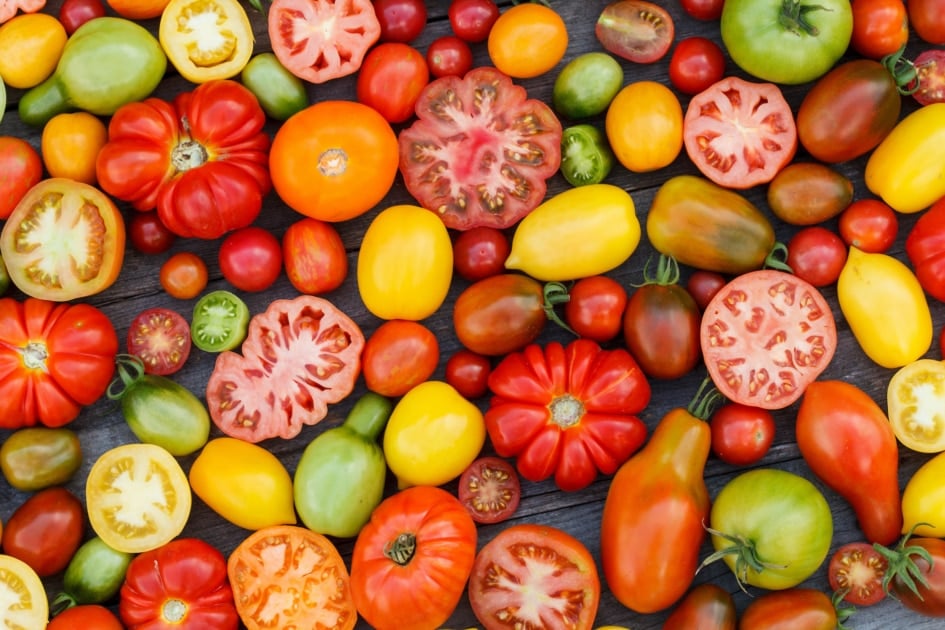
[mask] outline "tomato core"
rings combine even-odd
[[[549,409],[551,413],[553,422],[562,428],[567,428],[575,425],[579,423],[585,412],[585,408],[582,402],[570,394],[565,394],[556,398],[549,404]]]
[[[186,603],[179,599],[174,598],[166,600],[162,607],[161,614],[163,621],[174,624],[182,622],[185,618],[187,614],[188,608]]]
[[[416,551],[416,535],[406,532],[400,534],[392,541],[385,546],[384,555],[389,558],[394,562],[401,566],[409,564]]]
[[[208,153],[205,147],[195,140],[185,140],[173,148],[171,155],[171,161],[175,169],[179,172],[187,171],[201,166],[208,161]]]
[[[46,360],[48,357],[48,351],[45,344],[37,342],[29,342],[23,349],[23,363],[27,368],[46,371]]]
[[[330,177],[343,175],[346,172],[349,158],[344,150],[336,148],[325,150],[318,158],[318,169],[321,174]]]

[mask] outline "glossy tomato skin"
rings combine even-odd
[[[818,590],[806,588],[792,588],[785,590],[763,594],[753,599],[743,612],[739,622],[739,630],[833,630],[837,627],[838,619],[833,603],[828,595]]]
[[[716,272],[697,269],[691,273],[686,283],[686,288],[695,300],[701,311],[704,311],[706,307],[714,296],[724,287],[727,282],[726,277],[721,274]]]
[[[610,52],[635,63],[650,63],[661,59],[668,51],[675,37],[675,24],[669,12],[660,5],[642,0],[622,0],[610,4],[601,11],[595,26],[595,35],[603,47]]]
[[[83,628],[83,630],[123,630],[124,627],[116,616],[107,608],[100,605],[89,604],[73,606],[55,615],[47,626],[45,630],[70,630],[76,628]]]
[[[568,291],[569,298],[564,307],[565,322],[580,336],[601,343],[613,340],[623,329],[624,314],[627,306],[628,298],[627,290],[618,282],[609,276],[595,275],[577,280]]]
[[[488,377],[492,369],[491,360],[487,357],[464,348],[460,348],[449,357],[445,366],[445,380],[467,399],[473,399],[480,398],[488,392]]]
[[[736,611],[734,601],[730,593],[726,590],[714,583],[703,583],[693,587],[680,602],[664,623],[663,630],[736,630]]]
[[[6,481],[13,487],[21,491],[36,491],[47,487],[64,484],[78,471],[82,463],[82,450],[78,435],[68,428],[26,427],[11,433],[0,446],[0,468]]]
[[[857,541],[844,544],[834,551],[828,562],[828,583],[834,592],[845,592],[843,599],[856,606],[870,606],[880,602],[887,596],[882,583],[888,569],[888,560],[873,547],[871,543]]]
[[[453,323],[455,332],[460,342],[469,350],[487,356],[499,356],[521,349],[536,339],[546,324],[547,318],[544,308],[543,286],[535,280],[522,274],[504,273],[481,280],[463,290],[457,298],[453,310]]]
[[[787,245],[788,251],[786,262],[795,275],[816,287],[823,287],[831,285],[837,281],[846,261],[847,253],[846,245],[836,233],[819,225],[812,225],[801,229],[791,238]]]
[[[436,78],[447,76],[454,76],[461,77],[473,67],[474,60],[472,51],[467,43],[458,37],[449,35],[437,38],[427,47],[426,60],[430,74]]]
[[[171,296],[178,299],[191,299],[197,297],[206,288],[208,281],[208,269],[203,259],[193,252],[181,251],[173,254],[160,266],[159,278],[162,288]]]
[[[12,136],[2,136],[0,140],[0,164],[7,175],[3,180],[0,189],[0,219],[8,218],[21,199],[26,195],[27,191],[40,181],[43,176],[43,165],[39,152],[23,139]]]
[[[167,252],[176,240],[176,235],[167,228],[161,221],[156,212],[136,212],[128,220],[126,228],[129,240],[134,248],[140,252],[149,255],[154,255]]]
[[[269,231],[259,226],[247,226],[233,231],[225,237],[220,246],[218,257],[220,269],[225,279],[236,288],[248,292],[258,292],[266,290],[275,282],[282,271],[283,256],[279,239]]]
[[[836,216],[849,206],[853,200],[854,185],[850,179],[834,168],[817,162],[793,162],[778,172],[769,184],[766,195],[768,204],[775,216],[792,225],[814,225],[822,223]]]
[[[724,53],[714,41],[704,37],[693,36],[682,40],[677,43],[670,58],[669,73],[670,80],[674,87],[684,93],[691,95],[697,94],[723,78],[726,64]]]
[[[684,11],[695,19],[708,21],[720,19],[725,0],[681,0],[681,5]]]
[[[910,0],[907,7],[910,24],[917,35],[926,42],[938,45],[945,44],[945,7],[945,3],[941,0]]]
[[[605,120],[606,135],[617,159],[631,172],[649,172],[668,166],[676,159],[683,147],[683,112],[679,100],[669,88],[657,81],[634,81],[620,89],[608,107]]]
[[[452,0],[448,12],[448,16],[451,27],[456,36],[468,42],[475,43],[485,41],[492,27],[500,15],[500,11],[494,0]]]
[[[54,486],[36,492],[19,505],[4,525],[2,536],[3,552],[26,563],[41,577],[51,576],[64,570],[83,539],[85,524],[83,504],[69,490],[61,486]]]
[[[440,358],[438,341],[434,333],[422,323],[408,320],[388,320],[380,325],[367,339],[361,356],[362,372],[367,388],[381,395],[394,398],[402,396],[415,386],[429,379],[437,367]]]
[[[774,439],[776,427],[773,415],[767,410],[738,403],[727,402],[714,411],[709,422],[712,434],[712,451],[723,461],[734,466],[744,466],[757,462],[767,453]]]
[[[863,251],[871,253],[886,253],[894,242],[898,233],[899,223],[897,215],[894,210],[882,201],[875,199],[860,199],[852,203],[841,213],[838,223],[838,229],[841,237],[847,245],[856,247]],[[907,256],[910,251],[907,244]],[[917,261],[912,261],[915,266]]]
[[[480,226],[462,232],[453,240],[453,262],[456,272],[471,283],[503,272],[505,262],[511,250],[511,243],[506,233],[494,227]]]
[[[240,81],[254,93],[263,109],[269,117],[279,121],[284,121],[294,114],[308,106],[309,99],[304,82],[283,66],[273,52],[262,52],[254,55],[240,73]]]
[[[851,4],[853,21],[853,28],[851,38],[851,46],[862,56],[873,59],[880,59],[885,56],[896,52],[907,43],[909,35],[907,8],[902,0],[860,0]]]
[[[557,75],[553,88],[552,104],[556,112],[570,119],[579,119],[597,115],[605,111],[623,86],[624,80],[624,71],[619,62],[606,52],[594,51],[577,56],[566,64]]]
[[[939,301],[945,301],[945,201],[939,201],[926,211],[912,227],[906,239],[906,253],[920,283],[924,291]]]
[[[101,604],[107,602],[119,593],[134,554],[113,549],[98,536],[93,536],[84,542],[74,554],[63,574],[63,593],[67,600],[78,605],[89,604]]]
[[[369,51],[358,73],[356,88],[358,101],[374,108],[390,123],[401,123],[413,117],[416,103],[422,90],[429,81],[429,69],[425,57],[419,50],[405,43],[392,41],[380,44]]]
[[[534,78],[551,70],[561,61],[567,49],[569,39],[566,25],[562,17],[549,5],[534,3],[525,3],[511,6],[501,13],[490,29],[487,39],[487,46],[489,57],[495,67],[510,77],[518,79]]]
[[[105,8],[101,0],[65,0],[60,7],[58,16],[65,29],[67,34],[71,35],[80,26],[91,19],[105,16],[106,12]]]
[[[517,508],[521,497],[521,489],[518,475],[512,464],[502,458],[490,456],[484,456],[475,460],[460,476],[457,493],[459,499],[467,509],[475,522],[486,524],[498,523],[506,520],[512,516]]]
[[[339,233],[333,224],[305,216],[288,227],[283,235],[282,242],[283,266],[290,283],[301,293],[316,295],[333,291],[341,286],[348,274],[349,264],[346,249]]]
[[[373,0],[374,11],[380,26],[380,42],[400,42],[407,43],[417,38],[423,30],[426,24],[427,13],[426,4],[423,0]]]

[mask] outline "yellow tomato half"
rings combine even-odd
[[[632,172],[648,172],[667,166],[675,160],[683,147],[683,110],[677,97],[669,88],[655,81],[640,81],[629,84],[620,90],[608,107],[605,120],[606,135],[615,155],[622,165]]]
[[[0,592],[4,593],[0,600],[0,618],[5,628],[43,628],[47,625],[49,611],[47,595],[41,579],[31,567],[21,560],[10,555],[0,554]]]
[[[170,0],[161,15],[159,30],[159,41],[170,61],[183,77],[194,83],[202,83],[210,80],[231,78],[240,73],[247,64],[253,52],[254,37],[251,23],[245,10],[237,0]]]
[[[67,178],[87,184],[97,184],[96,159],[101,149],[107,141],[107,129],[103,121],[94,114],[79,112],[58,114],[49,120],[43,128],[41,139],[41,153],[44,164],[50,176]]]
[[[521,3],[511,7],[501,14],[489,32],[487,46],[489,56],[494,66],[512,78],[532,78],[548,72],[563,59],[568,43],[568,32],[562,17],[550,7],[537,3]]]
[[[887,415],[897,437],[902,444],[912,450],[925,453],[936,453],[945,451],[945,362],[932,359],[918,359],[900,368],[890,380],[887,390]]]
[[[942,482],[945,477],[945,453],[939,453],[920,466],[906,484],[902,496],[903,527],[902,534],[912,531],[915,536],[929,536],[941,538],[945,532],[945,486]]]
[[[67,41],[67,34],[63,25],[54,17],[46,13],[25,13],[15,16],[0,27],[0,75],[8,86],[15,88],[26,89],[34,87],[50,76],[56,68]]]

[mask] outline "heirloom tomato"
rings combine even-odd
[[[683,147],[683,113],[681,105],[675,94],[663,84],[653,81],[644,80],[630,83],[622,88],[613,99],[607,109],[605,121],[606,134],[610,145],[619,162],[630,171],[638,173],[656,170],[667,166],[675,160]]]
[[[0,136],[0,166],[5,176],[0,182],[0,219],[7,219],[27,192],[43,178],[43,163],[39,152],[27,141],[14,136]]]
[[[309,99],[304,82],[285,68],[273,52],[261,52],[251,58],[240,73],[240,81],[254,93],[261,106],[268,116],[278,121],[284,121],[309,105]]]
[[[941,0],[909,0],[907,7],[909,23],[911,27],[920,38],[929,43],[938,45],[945,44],[945,2]]]
[[[179,299],[191,299],[197,297],[206,287],[208,283],[208,270],[205,263],[198,255],[191,252],[182,251],[172,254],[161,266],[159,272],[159,280],[162,287],[170,296]]]
[[[730,281],[711,301],[703,314],[700,337],[702,352],[708,372],[719,391],[729,400],[766,409],[783,409],[799,399],[806,389],[830,364],[837,347],[837,329],[830,305],[818,288],[792,274],[772,269],[766,269],[741,274]]]
[[[0,583],[5,593],[4,599],[0,604],[0,613],[7,623],[16,624],[24,628],[43,628],[47,622],[49,613],[49,605],[43,582],[33,569],[21,560],[6,554],[0,554]]]
[[[94,604],[76,605],[54,615],[45,630],[72,630],[79,627],[85,630],[124,630],[124,627],[117,617],[106,607]]]
[[[53,73],[62,54],[68,36],[61,22],[47,13],[23,13],[14,17],[0,26],[0,72],[6,85],[13,88],[22,89],[32,88],[45,80]]]
[[[510,240],[504,232],[496,228],[485,226],[479,226],[459,233],[453,241],[453,261],[456,272],[466,280],[473,282],[504,272],[504,265],[511,248]]]
[[[735,466],[746,466],[761,460],[768,451],[773,442],[776,430],[775,419],[769,410],[733,402],[726,402],[712,413],[710,420],[710,427],[712,435],[712,450],[722,461]]]
[[[920,466],[907,481],[902,494],[903,533],[911,532],[915,535],[937,537],[945,528],[945,486],[940,482],[945,471],[945,455],[940,453],[933,456]]]
[[[105,16],[106,12],[105,8],[101,0],[64,0],[60,6],[58,16],[66,31],[70,35],[76,31],[79,26],[92,19]]]
[[[852,203],[854,188],[853,182],[845,175],[832,167],[816,162],[792,162],[779,171],[768,185],[766,196],[769,207],[776,216],[789,224],[803,226],[820,224],[838,215]]]
[[[259,292],[268,289],[278,278],[282,271],[283,255],[279,239],[269,231],[256,225],[252,225],[235,229],[224,237],[218,251],[218,262],[223,277],[236,288],[245,292]]]
[[[164,253],[172,246],[177,236],[166,227],[154,211],[149,212],[135,212],[126,221],[127,238],[135,249],[140,252],[149,255]]]
[[[735,604],[731,594],[720,586],[713,583],[703,583],[693,587],[684,597],[673,611],[667,618],[663,626],[663,630],[735,630],[737,621]]]
[[[13,487],[21,491],[34,491],[51,486],[62,485],[69,481],[82,465],[82,449],[78,435],[70,429],[64,428],[36,427],[25,427],[10,433],[0,447],[0,468],[6,481]]]
[[[569,39],[567,27],[562,17],[549,5],[537,3],[522,3],[508,8],[500,14],[488,32],[487,47],[489,58],[497,69],[510,77],[520,79],[534,78],[551,70],[562,60],[567,49]]]
[[[853,16],[849,0],[829,0],[812,2],[807,0],[725,0],[720,23],[722,39],[733,61],[744,71],[765,81],[781,84],[799,84],[811,81],[825,74],[845,53],[851,40],[853,28]]]
[[[614,154],[604,133],[592,124],[579,124],[565,128],[562,133],[562,154],[560,170],[564,178],[573,186],[581,186],[601,183],[611,172],[614,162]]]
[[[460,477],[457,492],[459,498],[476,523],[490,524],[505,521],[513,515],[518,506],[521,496],[520,480],[514,466],[507,461],[498,457],[486,456],[479,458],[467,467]]]
[[[859,0],[851,3],[853,24],[850,44],[854,50],[864,57],[876,59],[895,53],[905,46],[909,37],[909,28],[906,4],[901,0]]]
[[[742,613],[738,626],[740,630],[834,630],[842,627],[839,623],[839,615],[834,603],[829,596],[821,591],[811,588],[792,588],[776,592],[765,593],[753,599]]]
[[[318,84],[357,72],[369,48],[378,41],[382,29],[370,0],[351,0],[341,3],[331,0],[273,0],[268,9],[268,33],[273,51],[281,63],[295,75],[308,82]],[[341,123],[343,119],[333,122]]]
[[[218,355],[206,388],[206,400],[213,421],[225,434],[255,443],[273,437],[288,439],[297,436],[304,426],[317,424],[327,415],[328,405],[341,401],[352,391],[361,368],[360,357],[365,338],[357,323],[331,302],[315,296],[301,295],[294,298],[274,300],[263,313],[253,315],[240,352],[224,351]]]
[[[374,0],[372,4],[381,29],[380,36],[380,42],[410,42],[418,37],[426,25],[427,12],[425,0]]]
[[[877,551],[871,543],[857,541],[844,544],[835,550],[830,557],[827,569],[829,585],[834,592],[843,594],[843,600],[858,606],[871,606],[883,600],[887,596],[882,583],[888,569],[888,560]]]
[[[74,112],[54,115],[44,126],[41,137],[41,149],[43,162],[50,177],[63,177],[93,185],[97,183],[96,168],[96,161],[98,154],[107,141],[107,128],[101,119],[87,112]]]
[[[380,202],[390,190],[397,172],[397,138],[389,123],[373,107],[352,101],[328,100],[311,105],[288,118],[275,133],[269,159],[275,190],[281,199],[300,214],[324,221],[336,222],[351,219],[363,214]]]
[[[488,377],[491,372],[492,366],[490,358],[461,347],[449,357],[445,366],[445,373],[444,377],[447,383],[454,387],[461,395],[468,399],[480,398],[488,392]]]
[[[670,59],[669,68],[669,78],[674,87],[685,94],[694,95],[706,89],[724,77],[725,71],[725,55],[719,46],[713,40],[703,37],[694,36],[681,40],[676,46]]]
[[[454,496],[441,488],[426,486],[420,486],[398,491],[380,503],[356,539],[351,560],[351,595],[362,618],[377,630],[418,630],[440,627],[450,616],[463,596],[476,554],[477,531],[475,523],[463,504]]]
[[[417,49],[405,43],[389,41],[379,44],[368,52],[358,73],[356,85],[357,100],[375,109],[390,123],[402,123],[414,116],[416,102],[421,92],[428,82],[430,75],[425,56]]]
[[[170,0],[106,0],[107,4],[119,15],[130,20],[142,20],[149,19],[161,16],[163,10],[167,5]]]
[[[193,344],[205,352],[220,352],[234,349],[245,340],[250,316],[248,307],[243,300],[231,292],[222,289],[208,292],[199,298],[193,308],[191,324],[191,335]]]
[[[543,346],[531,344],[521,351],[509,354],[492,371],[487,382],[493,395],[485,415],[486,428],[496,452],[502,457],[515,457],[519,474],[531,481],[541,481],[553,476],[557,486],[566,491],[576,491],[590,485],[600,473],[610,475],[641,447],[646,437],[646,427],[638,415],[650,402],[651,390],[648,381],[631,354],[623,349],[605,350],[589,339],[578,339],[565,346],[555,341]]]
[[[538,99],[529,99],[526,90],[496,68],[480,67],[472,70],[462,77],[446,76],[430,82],[421,94],[416,107],[417,121],[399,134],[400,170],[409,193],[424,207],[436,213],[447,227],[462,230],[482,225],[503,228],[513,225],[543,201],[547,187],[546,180],[556,173],[560,165],[562,126],[551,108]],[[538,5],[519,5],[523,8]]]
[[[454,33],[463,40],[472,43],[478,43],[486,40],[493,25],[500,15],[500,11],[494,0],[452,0],[448,12],[449,22]]]
[[[33,13],[42,9],[46,5],[46,0],[3,0],[0,4],[0,24],[6,22],[16,15],[20,10],[24,13]]]
[[[604,112],[622,87],[624,82],[624,71],[619,62],[612,56],[604,52],[596,51],[579,55],[567,63],[557,75],[553,88],[552,104],[556,112],[567,118],[578,119],[595,116]]]
[[[211,80],[228,79],[237,75],[243,70],[252,56],[254,39],[253,28],[245,9],[237,0],[170,0],[162,12],[159,28],[159,40],[170,61],[182,76],[193,83],[204,83]]]
[[[14,286],[31,297],[57,301],[67,301],[101,293],[115,282],[122,267],[126,237],[124,221],[114,202],[94,186],[64,178],[46,178],[29,190],[7,219],[0,234],[0,253]]]
[[[330,292],[341,286],[347,276],[349,264],[346,249],[340,235],[333,224],[309,217],[304,217],[289,226],[283,234],[282,243],[283,264],[287,277],[292,285],[301,293],[316,295]]]
[[[913,86],[918,88],[911,94],[920,105],[926,105],[937,102],[945,102],[945,51],[938,49],[929,49],[919,54],[913,62],[916,74],[915,82]]]
[[[883,579],[883,585],[886,591],[907,608],[926,616],[935,617],[945,617],[945,540],[940,538],[926,537],[913,538],[907,533],[894,549],[882,548],[878,549],[889,561],[889,569]]]
[[[601,597],[601,585],[594,557],[583,543],[566,531],[550,526],[527,523],[520,523],[504,528],[477,553],[469,581],[469,600],[474,614],[486,630],[497,630],[536,627],[587,630],[593,628]]]
[[[887,409],[889,423],[900,443],[914,451],[925,453],[936,453],[945,451],[945,381],[945,362],[933,359],[920,358],[901,367],[892,375],[887,388]]]
[[[595,36],[604,48],[614,54],[635,63],[650,63],[661,59],[668,51],[674,40],[675,32],[675,25],[671,15],[666,9],[655,3],[639,0],[620,0],[609,4],[601,11],[595,26]]]
[[[543,287],[539,282],[523,274],[505,273],[486,278],[470,285],[461,292],[454,303],[453,314],[453,326],[456,335],[462,345],[473,352],[488,356],[500,356],[520,349],[535,340],[543,329],[548,319]]]
[[[568,299],[564,307],[564,318],[569,327],[579,336],[600,343],[611,341],[623,331],[623,319],[628,300],[627,291],[622,284],[610,277],[601,275],[592,275],[577,280],[568,290]]]
[[[313,628],[320,625],[327,630],[353,630],[357,621],[357,610],[352,599],[349,573],[342,557],[330,539],[306,528],[292,525],[276,525],[252,533],[237,546],[228,558],[227,571],[238,614],[248,630],[281,627]]]
[[[231,230],[249,225],[260,213],[263,198],[272,188],[267,163],[270,140],[263,128],[267,118],[252,92],[234,80],[214,80],[201,84],[193,91],[181,93],[171,102],[153,98],[123,106],[114,114],[109,124],[109,140],[99,153],[96,169],[99,183],[107,193],[131,203],[138,211],[156,208],[163,223],[178,236],[215,239]]]
[[[414,205],[396,205],[384,209],[375,216],[363,236],[357,262],[357,281],[359,294],[368,311],[382,319],[422,320],[436,312],[444,302],[452,282],[453,268],[453,255],[452,244],[446,226],[434,214]]]
[[[854,201],[839,215],[838,228],[841,237],[847,245],[855,247],[862,251],[870,253],[886,253],[895,242],[898,231],[898,217],[895,211],[881,200],[867,198]],[[920,271],[920,260],[911,260],[921,283],[927,284],[924,280],[924,272]],[[916,243],[910,245],[907,237],[906,252],[910,256],[910,249],[916,248]],[[917,231],[917,235],[913,240],[920,240],[921,231]],[[945,298],[945,286],[940,294]],[[930,286],[923,286],[931,294]],[[941,214],[945,217],[945,209]]]
[[[126,344],[129,353],[138,357],[141,361],[145,373],[164,376],[175,373],[181,369],[188,358],[192,347],[192,339],[189,323],[178,312],[165,307],[151,307],[142,311],[134,318],[129,326]]]
[[[361,356],[362,372],[367,388],[383,396],[396,397],[402,396],[415,386],[429,379],[433,374],[439,362],[439,345],[435,333],[421,323],[409,320],[389,320],[382,323],[367,339]]]
[[[838,279],[847,258],[847,246],[835,232],[820,225],[811,225],[801,229],[793,235],[787,245],[787,254],[786,263],[797,277],[817,287],[824,287],[834,284]]]
[[[220,551],[202,539],[186,537],[173,540],[155,549],[144,552],[133,559],[128,567],[126,578],[120,592],[119,610],[122,621],[129,630],[236,630],[239,623],[231,587],[228,580],[226,559]]]
[[[473,66],[474,62],[472,50],[466,42],[455,36],[448,35],[437,38],[428,46],[426,56],[427,65],[432,76],[436,78],[447,76],[463,77]]]
[[[22,302],[8,297],[0,299],[0,414],[0,428],[13,429],[40,424],[52,427],[66,425],[77,417],[84,406],[91,405],[104,394],[114,373],[115,359],[118,349],[118,339],[113,325],[104,313],[92,305],[61,303],[29,298]]]
[[[103,604],[118,594],[126,576],[128,566],[135,554],[116,550],[109,546],[99,536],[93,536],[84,542],[73,555],[62,577],[63,592],[54,599],[53,606],[55,610],[64,605]]]
[[[798,137],[793,113],[778,86],[772,83],[754,83],[729,75],[691,98],[683,122],[683,140],[688,155],[702,174],[720,186],[736,189],[745,189],[770,182],[793,158],[796,152]]]
[[[937,300],[945,302],[945,196],[920,215],[907,237],[905,245],[906,254],[924,291]]]
[[[30,496],[15,509],[3,528],[2,537],[2,547],[5,554],[15,557],[29,565],[39,577],[48,577],[63,571],[82,542],[85,524],[85,513],[82,503],[65,487],[55,486],[40,490]]]

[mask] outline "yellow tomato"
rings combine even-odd
[[[945,486],[942,482],[945,477],[945,453],[939,453],[920,466],[906,484],[902,496],[903,527],[902,533],[912,532],[917,536],[929,536],[941,538],[945,532]]]
[[[865,169],[865,182],[868,189],[883,199],[890,206],[901,213],[913,213],[924,209],[945,195],[945,103],[935,103],[919,108],[901,120],[876,148],[870,156]]]
[[[930,347],[933,334],[931,313],[924,292],[913,272],[903,263],[887,254],[866,252],[851,246],[847,259],[837,283],[837,292],[840,308],[857,341],[867,356],[880,366],[887,368],[899,368],[921,357]]]
[[[624,263],[639,245],[641,230],[632,196],[621,188],[607,184],[593,184],[566,190],[543,202],[520,222],[513,236],[510,253],[505,262],[506,268],[521,270],[540,281],[565,281],[605,273]]]
[[[0,74],[6,84],[14,88],[26,89],[34,87],[50,76],[56,68],[67,40],[67,34],[62,24],[54,16],[44,13],[26,13],[15,16],[0,27]]]
[[[0,591],[3,595],[0,599],[0,618],[5,628],[45,628],[48,620],[49,607],[45,588],[36,571],[23,561],[10,555],[0,554]]]
[[[389,467],[396,477],[401,488],[417,485],[438,486],[457,478],[478,456],[484,444],[486,431],[482,412],[447,383],[439,381],[426,381],[410,390],[396,405],[386,427],[383,439],[383,451]]]
[[[285,467],[277,457],[261,446],[235,438],[221,437],[209,441],[194,461],[189,474],[189,480],[195,494],[223,518],[240,527],[254,531],[270,526],[296,523],[292,479]]]
[[[653,171],[671,164],[679,154],[683,145],[683,110],[677,97],[668,87],[653,81],[639,81],[629,84],[620,90],[607,109],[605,120],[605,130],[610,145],[621,164],[629,170],[635,172]]]
[[[46,169],[51,177],[64,177],[92,185],[97,184],[96,167],[96,157],[107,141],[107,129],[103,121],[89,112],[59,113],[49,120],[43,128],[41,139],[41,154]]]
[[[487,44],[488,54],[494,66],[512,78],[532,78],[548,72],[562,60],[567,49],[568,35],[566,26],[560,15],[548,6],[535,3],[523,3],[512,6],[499,16],[489,33]]]
[[[887,390],[887,415],[897,437],[902,444],[912,450],[925,453],[936,453],[945,451],[945,362],[932,359],[920,359],[907,364],[898,370],[890,380]]]
[[[170,0],[162,14],[159,29],[159,40],[170,61],[183,77],[194,83],[202,83],[210,80],[231,78],[240,73],[247,64],[253,52],[254,35],[251,23],[245,10],[237,0]]]
[[[449,290],[453,271],[453,260],[451,239],[445,225],[434,213],[419,206],[397,205],[382,210],[374,219],[365,232],[357,262],[357,279],[360,296],[368,310],[381,319],[402,319],[418,321],[434,313],[442,304]]]

